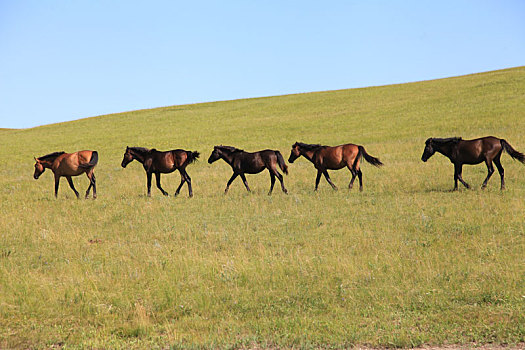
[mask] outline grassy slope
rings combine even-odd
[[[343,346],[353,344],[409,346],[425,343],[436,344],[480,342],[513,343],[525,341],[525,227],[524,218],[525,167],[503,155],[508,190],[500,193],[497,173],[484,193],[478,188],[486,174],[485,166],[464,167],[464,179],[476,188],[452,193],[453,168],[440,154],[423,164],[420,159],[426,137],[460,136],[467,138],[489,135],[503,137],[518,150],[525,151],[525,67],[512,69],[434,81],[389,86],[160,108],[99,117],[23,130],[1,130],[0,140],[0,347],[44,347],[56,344],[80,347],[218,346],[252,344],[290,346]],[[290,175],[284,179],[291,195],[284,196],[277,185],[273,196],[268,198],[269,177],[266,173],[247,177],[254,193],[248,195],[238,178],[225,198],[222,193],[231,171],[223,161],[209,166],[206,161],[214,144],[234,145],[250,151],[266,148],[279,149],[287,159],[291,143],[298,141],[327,144],[358,143],[387,164],[381,169],[363,165],[365,192],[347,191],[349,171],[332,172],[332,178],[341,190],[334,193],[323,179],[318,193],[313,192],[315,170],[304,158],[290,166]],[[187,169],[193,179],[195,197],[189,200],[185,186],[179,198],[164,197],[153,187],[153,198],[145,198],[145,174],[137,162],[122,170],[120,163],[126,144],[160,149],[185,148],[202,152],[202,160]],[[58,201],[53,198],[52,176],[47,171],[38,182],[32,179],[33,157],[60,150],[97,149],[101,158],[96,169],[99,197],[96,201],[75,200],[65,181],[61,183]],[[179,182],[178,175],[163,176],[164,188],[172,194]],[[74,179],[81,194],[87,187],[86,177]]]

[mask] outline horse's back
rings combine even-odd
[[[353,164],[355,158],[358,154],[359,150],[357,145],[353,144],[342,144],[344,145],[332,146],[325,146],[318,151],[318,158],[324,168],[336,170],[343,168],[349,164]]]
[[[459,153],[463,155],[463,160],[465,164],[478,164],[488,159],[493,159],[498,153],[502,151],[501,139],[493,136],[488,136],[470,140],[463,140],[459,141],[458,148]]]
[[[242,151],[234,154],[234,158],[238,159],[234,163],[238,169],[245,173],[254,174],[259,173],[267,167],[269,167],[272,161],[276,161],[276,156],[274,150],[267,149],[262,151],[250,152]]]
[[[53,164],[54,171],[60,175],[65,176],[76,176],[81,174],[86,171],[86,165],[90,165],[93,155],[95,151],[87,150],[84,150],[71,153],[65,153],[56,158]],[[88,169],[92,167],[97,164],[95,163],[88,167]]]

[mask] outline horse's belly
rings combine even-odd
[[[169,167],[163,166],[161,167],[157,166],[153,168],[153,172],[166,173],[170,173],[176,170],[176,168],[172,166],[173,167]]]
[[[250,168],[252,169],[248,169],[244,171],[244,173],[251,174],[255,174],[259,173],[263,170],[265,169],[263,168]]]
[[[64,176],[76,176],[80,175],[85,172],[85,169],[84,169],[79,168],[75,170],[71,169],[67,169],[61,172],[61,175]]]
[[[326,169],[333,170],[337,170],[341,169],[346,166],[346,164],[342,162],[324,162],[323,164]]]

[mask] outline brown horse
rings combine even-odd
[[[226,186],[225,193],[227,193],[231,184],[237,176],[240,176],[247,190],[251,191],[245,177],[245,173],[252,174],[256,174],[268,168],[271,179],[271,186],[268,195],[271,195],[275,182],[275,177],[279,178],[282,190],[286,195],[287,191],[283,182],[283,176],[277,170],[277,164],[285,174],[288,174],[288,168],[281,154],[278,150],[264,150],[252,153],[233,147],[232,146],[215,146],[208,160],[210,164],[219,159],[223,159],[228,164],[232,167],[233,173]]]
[[[494,172],[493,161],[498,169],[501,179],[501,190],[505,189],[504,174],[504,170],[501,164],[500,159],[502,152],[505,151],[514,159],[516,159],[522,163],[525,163],[525,155],[517,151],[509,144],[505,140],[490,136],[471,140],[464,140],[459,137],[445,138],[428,138],[425,143],[425,148],[421,159],[425,163],[436,151],[448,157],[454,165],[454,178],[455,184],[453,190],[458,190],[458,180],[467,188],[471,188],[462,178],[462,168],[463,164],[478,164],[485,161],[488,170],[488,174],[482,185],[482,190],[486,187],[487,183]]]
[[[317,191],[320,179],[322,173],[335,191],[337,188],[332,182],[328,174],[327,170],[338,170],[346,167],[350,170],[352,177],[348,187],[352,189],[356,175],[359,179],[360,187],[360,191],[363,191],[362,174],[360,167],[360,159],[363,156],[367,162],[377,167],[384,165],[379,159],[371,156],[366,152],[363,146],[352,144],[346,144],[332,147],[330,146],[322,146],[318,144],[308,144],[297,142],[292,146],[291,154],[288,161],[292,163],[302,155],[311,162],[312,162],[317,170],[317,175],[315,185],[315,191]]]
[[[35,167],[34,178],[37,180],[47,167],[53,171],[55,180],[55,197],[57,197],[59,186],[59,181],[62,176],[66,177],[70,187],[71,187],[78,199],[79,194],[75,188],[71,177],[80,175],[85,172],[90,182],[90,184],[86,192],[85,198],[87,198],[92,187],[93,187],[93,198],[97,198],[96,189],[96,179],[93,171],[98,162],[98,151],[85,150],[73,153],[57,152],[51,153],[35,159],[36,162],[34,166]]]
[[[127,147],[121,164],[124,169],[131,161],[136,160],[142,164],[147,174],[147,195],[151,197],[151,186],[152,174],[155,174],[157,187],[161,191],[163,195],[167,196],[169,194],[161,187],[160,178],[162,173],[170,173],[178,169],[181,176],[181,182],[173,196],[178,195],[183,184],[187,181],[189,193],[189,197],[193,196],[191,181],[190,177],[186,171],[186,166],[194,162],[199,156],[199,152],[195,152],[179,149],[162,152],[155,149],[151,149],[140,147]]]

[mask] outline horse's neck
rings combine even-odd
[[[231,153],[221,152],[220,155],[223,160],[230,165],[234,164],[233,163],[233,159],[234,159],[233,153]]]
[[[40,162],[44,168],[46,168],[51,169],[54,162],[56,158],[52,160],[46,160],[40,161]]]
[[[457,145],[451,142],[441,145],[436,149],[436,151],[442,154],[452,160],[455,158],[455,153],[454,151]]]
[[[140,152],[133,152],[132,154],[134,159],[138,161],[143,164],[146,158],[147,157],[143,154],[138,153]]]
[[[304,157],[313,163],[313,157],[315,153],[315,151],[311,150],[303,150],[301,153]]]

